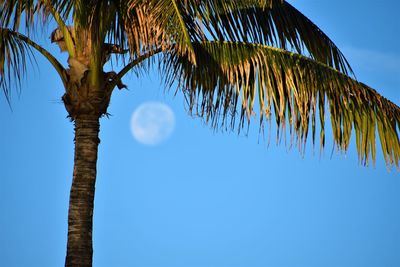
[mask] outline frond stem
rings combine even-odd
[[[53,66],[59,75],[65,87],[67,87],[67,82],[68,80],[66,71],[60,62],[50,53],[45,49],[36,43],[26,36],[20,33],[13,31],[9,29],[6,29],[8,32],[26,43],[35,49],[47,59]]]
[[[50,12],[55,20],[57,22],[58,26],[62,32],[65,42],[69,56],[74,57],[75,57],[75,49],[74,42],[72,38],[71,33],[65,23],[61,17],[61,16],[54,8],[51,4],[49,0],[45,2],[48,7]]]
[[[158,49],[153,50],[141,55],[134,60],[132,61],[128,64],[114,76],[112,80],[108,86],[109,89],[111,89],[115,87],[126,73],[130,71],[131,69],[145,60],[158,53],[162,51],[162,48],[158,48]]]

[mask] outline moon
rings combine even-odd
[[[145,102],[138,106],[132,114],[131,119],[131,131],[134,138],[139,142],[143,144],[152,146],[157,145],[168,139],[172,133],[174,129],[175,125],[175,117],[173,112],[169,106],[163,103],[159,102]]]

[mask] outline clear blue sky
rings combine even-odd
[[[264,267],[268,266],[391,267],[400,267],[400,178],[398,170],[388,172],[380,152],[375,167],[359,166],[354,141],[346,155],[334,152],[331,157],[332,143],[329,142],[322,156],[310,147],[303,158],[295,149],[289,150],[283,146],[267,145],[258,140],[257,123],[253,123],[248,137],[231,133],[215,133],[199,120],[187,116],[181,95],[165,94],[156,74],[138,80],[135,75],[128,75],[124,80],[131,91],[115,91],[109,111],[114,116],[102,119],[94,218],[94,266],[181,267]],[[38,69],[30,68],[20,98],[14,92],[11,112],[3,96],[0,97],[0,266],[63,266],[66,248],[68,198],[72,175],[73,159],[73,126],[66,118],[66,112],[60,101],[63,91],[61,83],[45,61],[38,57]],[[358,79],[375,88],[398,105],[400,104],[400,53],[399,18],[400,2],[396,0],[364,1],[291,0],[290,2],[322,28],[344,52],[355,70]],[[129,125],[131,114],[138,105],[147,100],[166,102],[176,114],[176,128],[170,139],[158,146],[150,147],[139,144],[132,138]]]

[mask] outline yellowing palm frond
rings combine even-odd
[[[311,127],[313,143],[315,139],[317,110],[319,110],[321,148],[325,143],[325,106],[329,105],[334,141],[339,149],[347,151],[353,129],[356,136],[356,143],[361,162],[367,164],[370,160],[375,161],[376,139],[375,134],[377,130],[382,146],[382,150],[387,164],[398,166],[400,157],[400,141],[397,132],[400,127],[400,108],[369,87],[324,64],[303,56],[274,47],[238,42],[205,42],[193,44],[198,64],[194,66],[187,58],[179,56],[178,52],[165,54],[164,67],[167,74],[166,79],[170,86],[174,81],[178,82],[189,102],[190,110],[198,113],[216,127],[226,125],[228,118],[233,128],[238,115],[240,129],[254,112],[255,102],[258,101],[261,127],[264,119],[274,113],[278,130],[284,130],[286,122],[289,122],[291,131],[297,138],[300,147],[305,143]]]

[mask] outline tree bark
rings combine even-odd
[[[70,196],[68,219],[68,231],[67,252],[65,266],[92,266],[92,256],[93,252],[92,243],[92,229],[94,201],[96,174],[96,169],[98,146],[100,142],[99,135],[100,126],[99,121],[99,116],[93,115],[79,115],[75,120],[75,151],[73,177]]]

